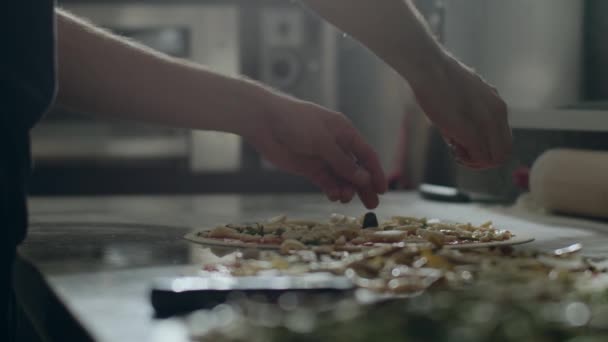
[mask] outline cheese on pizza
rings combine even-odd
[[[230,224],[217,227],[209,231],[198,232],[198,237],[260,244],[282,245],[284,250],[299,250],[311,246],[331,245],[336,247],[345,246],[368,246],[379,244],[429,242],[438,246],[450,244],[458,244],[503,241],[509,240],[513,235],[508,231],[495,228],[491,222],[476,226],[469,223],[464,224],[445,222],[438,220],[429,220],[422,218],[395,216],[380,223],[372,212],[358,218],[333,213],[327,222],[321,222],[306,220],[291,220],[285,215],[273,218],[265,222],[259,222],[248,224]],[[374,226],[369,226],[371,221]]]

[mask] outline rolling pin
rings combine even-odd
[[[556,149],[547,151],[536,160],[530,172],[530,191],[533,198],[536,202],[548,210],[561,213],[602,218],[608,218],[608,151],[593,151],[566,149]]]

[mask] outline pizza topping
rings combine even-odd
[[[376,216],[375,213],[371,212],[367,212],[369,213],[366,213],[363,219],[363,224],[362,228],[379,227],[378,221]]]
[[[256,261],[241,256],[230,270],[233,276],[272,275],[296,275],[319,272],[319,278],[329,273],[348,278],[358,287],[355,296],[341,297],[335,302],[324,295],[310,305],[297,296],[297,306],[284,306],[266,302],[252,306],[251,300],[233,301],[228,304],[240,318],[229,325],[219,325],[201,340],[218,340],[218,334],[222,333],[221,341],[250,341],[252,334],[235,335],[234,330],[244,327],[269,341],[303,340],[330,336],[335,341],[371,340],[380,336],[391,341],[422,340],[451,340],[463,336],[462,340],[488,341],[493,340],[516,341],[535,340],[606,341],[606,294],[608,290],[607,259],[589,259],[577,252],[557,255],[554,251],[509,250],[498,248],[455,250],[440,248],[432,249],[407,245],[400,247],[378,247],[351,253],[341,253],[335,248],[321,247],[310,250],[291,250],[287,256],[264,252]],[[314,330],[300,331],[280,322],[301,320],[314,317]],[[277,317],[276,323],[271,326],[259,320],[260,316],[270,314]],[[208,319],[207,314],[200,320],[189,324],[194,325]]]
[[[392,216],[391,221],[395,222],[400,225],[410,225],[414,224],[422,226],[425,226],[427,222],[426,218],[405,217],[403,216]]]
[[[360,224],[358,219],[356,218],[334,213],[330,217],[330,224],[335,225],[333,226],[352,227],[360,227]]]
[[[432,243],[436,246],[443,246],[445,243],[445,237],[442,233],[425,229],[417,229],[417,234],[428,241]]]
[[[351,243],[356,245],[363,244],[367,241],[366,240],[364,237],[360,236],[355,238],[350,241]]]
[[[388,225],[384,227],[384,230],[396,230],[405,231],[409,233],[407,234],[415,234],[415,232],[419,229],[423,227],[422,225],[414,224],[410,224],[408,225],[399,225],[391,226],[393,225]]]
[[[268,223],[273,224],[281,223],[285,223],[287,219],[287,216],[285,215],[281,215],[274,217],[268,220]]]
[[[368,241],[382,243],[395,243],[403,241],[407,236],[407,232],[400,231],[396,230],[388,230],[386,231],[376,231],[368,236]]]
[[[261,224],[257,223],[253,223],[249,224],[229,224],[225,226],[232,229],[233,229],[240,233],[244,234],[253,235],[261,235],[261,230],[262,232],[263,227]]]
[[[287,254],[291,251],[305,250],[307,248],[304,244],[299,241],[292,239],[287,239],[281,244],[280,249],[281,253],[286,254]]]
[[[281,271],[291,275],[314,272],[328,272],[349,277],[360,287],[382,292],[403,293],[410,293],[427,289],[442,279],[444,284],[449,283],[455,285],[492,279],[499,282],[507,276],[526,284],[538,275],[538,279],[569,282],[573,280],[567,275],[577,273],[586,279],[591,279],[604,270],[595,266],[589,259],[577,254],[558,256],[548,253],[530,253],[526,251],[506,251],[499,249],[452,250],[443,248],[434,249],[409,245],[376,247],[351,253],[342,252],[337,248],[330,246],[315,247],[312,251],[299,241],[286,239],[281,246],[281,251],[285,256],[270,252],[261,254],[258,260],[240,259],[233,275],[252,275],[278,268],[272,265],[281,264]],[[373,235],[391,235],[384,232],[378,232]]]
[[[209,232],[208,237],[211,238],[215,238],[222,239],[227,238],[232,239],[236,239],[240,238],[241,234],[237,231],[231,228],[225,227],[218,227]]]
[[[274,244],[278,246],[284,241],[289,240],[297,241],[306,246],[322,246],[326,245],[341,246],[373,246],[379,244],[410,243],[429,242],[436,246],[502,241],[511,239],[513,235],[510,231],[496,229],[491,222],[486,222],[479,226],[468,223],[464,224],[443,222],[437,219],[431,219],[400,216],[395,216],[386,221],[381,222],[373,212],[370,212],[359,218],[333,213],[327,222],[318,222],[307,220],[291,220],[285,215],[274,217],[263,223],[231,224],[219,227],[207,232],[203,232],[198,235],[204,238],[215,239],[231,239],[251,243]]]
[[[341,235],[337,240],[336,238],[335,244],[338,245],[342,245],[346,244],[346,239],[344,235]]]
[[[283,239],[279,237],[272,235],[266,235],[262,237],[259,240],[260,243],[270,245],[280,245],[283,241]]]

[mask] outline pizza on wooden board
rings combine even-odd
[[[358,218],[333,213],[327,222],[290,219],[284,215],[262,222],[243,224],[227,224],[208,230],[194,232],[186,235],[186,239],[203,244],[233,247],[246,247],[276,249],[283,251],[300,250],[328,246],[336,250],[353,250],[381,245],[403,243],[424,243],[455,248],[472,247],[484,247],[496,245],[509,245],[533,241],[531,238],[516,236],[508,230],[495,228],[491,221],[477,226],[469,223],[456,223],[424,218],[394,216],[387,220],[379,222],[375,214],[370,212]]]

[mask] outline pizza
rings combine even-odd
[[[271,249],[279,249],[283,252],[320,248],[331,248],[335,250],[355,251],[368,247],[397,244],[428,244],[438,246],[460,247],[469,246],[486,246],[490,244],[513,244],[527,242],[533,240],[528,238],[515,239],[515,235],[507,230],[495,228],[491,221],[478,225],[449,222],[433,219],[399,216],[394,216],[380,222],[376,215],[370,212],[360,217],[351,217],[339,214],[332,214],[326,222],[307,220],[290,219],[284,215],[272,218],[267,221],[241,224],[227,224],[210,229],[189,234],[185,237],[192,241],[205,244],[235,247],[251,247]]]
[[[345,295],[311,294],[300,291],[282,294],[277,300],[254,293],[249,297],[241,292],[227,304],[235,310],[231,325],[220,323],[196,336],[200,341],[250,341],[252,336],[263,336],[265,341],[301,340],[304,335],[310,340],[353,341],[353,335],[359,341],[370,341],[382,336],[385,340],[398,341],[416,340],[451,341],[453,336],[461,336],[463,327],[468,330],[465,340],[488,341],[496,340],[507,341],[537,340],[545,336],[558,336],[552,340],[575,341],[583,334],[594,337],[586,341],[606,341],[606,294],[608,290],[608,259],[584,257],[580,243],[555,250],[516,249],[508,247],[465,249],[433,248],[418,246],[381,246],[354,253],[341,252],[319,253],[309,250],[293,251],[286,255],[271,251],[261,251],[253,259],[237,251],[220,265],[216,262],[202,266],[201,277],[219,277],[235,283],[237,279],[295,277],[302,276],[306,279],[337,279],[350,281],[356,290]],[[305,334],[293,328],[292,322],[302,322],[303,318],[314,319]],[[195,328],[208,321],[207,315],[191,324]],[[525,327],[523,332],[513,335],[514,326]],[[245,334],[234,335],[245,326]],[[262,316],[271,317],[269,321],[260,320]]]
[[[271,251],[262,252],[254,258],[246,258],[241,254],[237,255],[235,260],[220,266],[216,264],[203,265],[203,271],[215,274],[220,269],[236,277],[270,274],[275,275],[299,275],[313,273],[320,273],[348,277],[357,287],[370,289],[379,292],[406,293],[415,293],[425,290],[442,279],[449,285],[460,286],[471,280],[494,282],[511,277],[511,282],[519,281],[523,283],[535,280],[546,281],[548,277],[557,277],[559,272],[576,275],[589,279],[598,273],[606,273],[608,263],[603,259],[593,259],[582,256],[579,252],[583,246],[576,244],[568,247],[566,252],[560,254],[560,249],[553,252],[545,252],[525,250],[516,250],[511,247],[467,249],[434,248],[427,246],[406,245],[402,247],[391,245],[370,248],[356,253],[350,253],[342,251],[316,251],[307,250],[291,251],[286,255]],[[608,280],[608,275],[602,279]],[[608,281],[603,285],[608,286]]]

